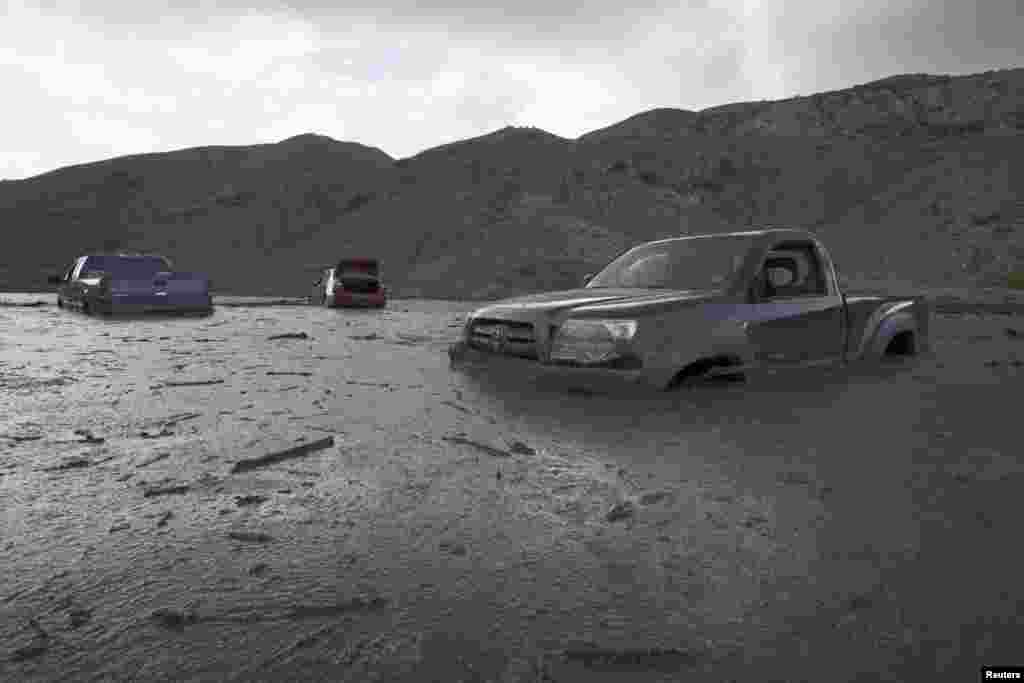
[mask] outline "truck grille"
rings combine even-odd
[[[536,337],[533,325],[529,323],[481,318],[473,321],[469,334],[468,342],[470,346],[482,350],[534,359],[538,358]]]

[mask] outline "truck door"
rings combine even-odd
[[[755,283],[747,332],[759,362],[771,365],[834,362],[842,359],[846,332],[842,300],[826,278],[817,246],[813,243],[789,241],[775,245],[764,258]]]

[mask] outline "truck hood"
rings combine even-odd
[[[535,319],[541,315],[552,319],[575,313],[597,316],[604,315],[615,317],[635,315],[711,301],[722,297],[723,293],[719,291],[689,291],[637,288],[582,288],[526,295],[499,301],[480,308],[473,312],[473,317],[490,317],[502,319]]]

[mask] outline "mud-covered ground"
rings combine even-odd
[[[933,356],[874,367],[807,371],[669,394],[602,395],[533,378],[449,368],[446,350],[470,304],[398,300],[386,311],[339,311],[300,306],[219,308],[211,318],[97,319],[45,306],[0,308],[0,680],[582,681],[972,681],[981,665],[1022,662],[1021,458],[1024,316],[936,314]],[[333,445],[251,468],[234,464],[329,437]],[[268,339],[284,333],[305,333],[308,338]]]

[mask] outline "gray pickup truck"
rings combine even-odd
[[[620,255],[578,289],[522,296],[494,302],[468,315],[460,339],[448,349],[454,367],[465,363],[506,364],[578,378],[606,377],[668,389],[714,377],[744,378],[751,370],[797,367],[920,353],[928,349],[929,308],[923,297],[845,296],[830,254],[812,233],[795,229],[768,229],[676,238],[642,244]]]

